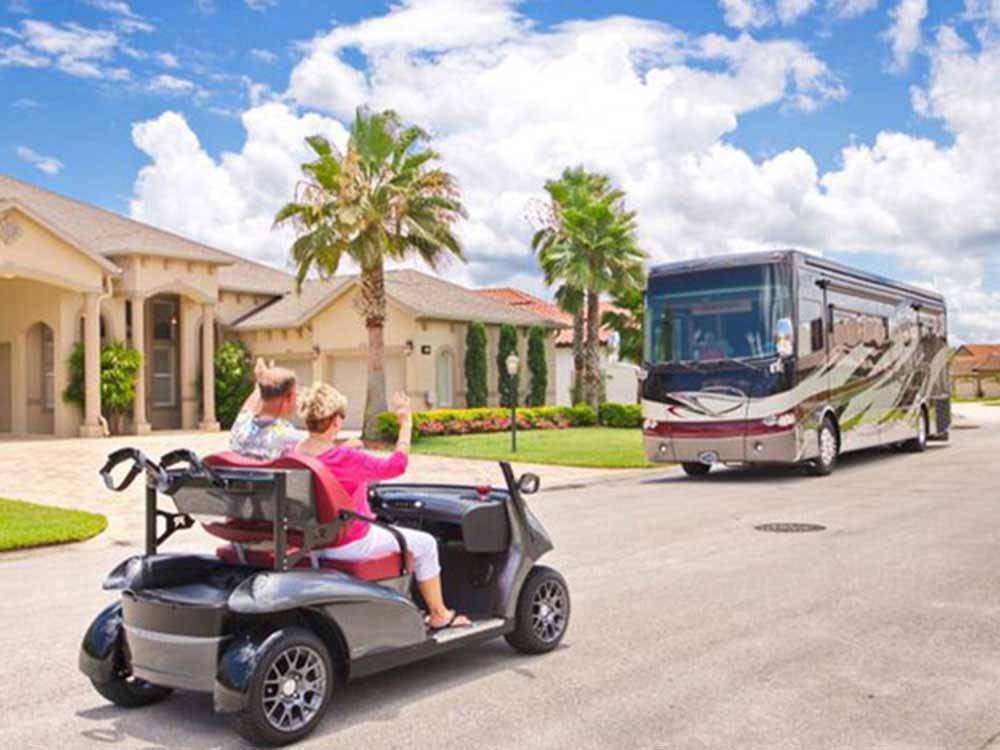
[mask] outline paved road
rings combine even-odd
[[[783,471],[724,472],[694,483],[674,474],[540,494],[533,504],[559,546],[549,562],[565,572],[574,596],[573,622],[564,647],[546,657],[518,657],[500,642],[352,683],[338,694],[335,708],[305,748],[631,748],[950,749],[1000,748],[1000,492],[1000,410],[973,415],[981,427],[955,430],[952,443],[916,456],[874,452],[848,458],[832,478],[814,479]],[[110,597],[98,589],[101,574],[131,549],[92,545],[0,561],[0,643],[0,748],[235,748],[243,746],[212,713],[208,698],[181,694],[159,706],[128,712],[106,705],[75,670],[77,643],[91,615]],[[828,528],[819,534],[768,534],[753,529],[768,521],[815,522]]]

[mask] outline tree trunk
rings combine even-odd
[[[583,376],[584,368],[584,312],[582,303],[573,316],[573,339],[572,343],[573,359],[573,380],[571,390],[571,402],[574,404],[584,400]]]
[[[384,270],[380,260],[376,266],[362,271],[361,280],[361,302],[368,338],[366,398],[364,413],[363,438],[367,440],[374,440],[378,439],[377,424],[377,415],[387,410],[384,346],[384,329],[386,313],[386,305],[384,281]]]
[[[596,415],[599,408],[601,397],[603,376],[600,365],[599,318],[599,294],[595,291],[589,288],[586,293],[586,338],[584,350],[584,388],[586,401],[594,410]]]

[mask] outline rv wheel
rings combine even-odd
[[[136,708],[156,703],[165,699],[173,692],[170,688],[152,684],[140,679],[123,675],[115,675],[110,682],[102,682],[92,681],[95,690],[102,696],[115,705],[126,708]]]
[[[810,472],[816,476],[825,476],[831,474],[836,465],[839,449],[839,440],[835,424],[828,415],[823,421],[818,433],[818,455],[810,465]]]
[[[707,475],[711,469],[711,465],[698,462],[683,462],[681,465],[683,470],[688,476],[699,477]]]
[[[543,566],[535,566],[530,571],[522,587],[518,600],[515,618],[515,630],[505,636],[507,643],[519,651],[529,654],[547,653],[557,647],[565,634],[570,613],[570,599],[567,585],[564,579],[556,570]]]
[[[902,443],[902,449],[908,452],[922,452],[926,449],[929,429],[928,426],[928,415],[926,409],[921,407],[918,419],[918,431],[916,437]]]
[[[233,716],[234,729],[253,744],[283,745],[300,740],[314,730],[321,720],[330,702],[334,675],[332,663],[326,646],[315,634],[301,627],[289,627],[281,629],[262,655],[254,670],[247,696],[247,706]]]

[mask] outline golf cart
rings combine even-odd
[[[133,447],[112,452],[100,473],[111,490],[124,491],[139,475],[145,479],[145,555],[129,557],[108,575],[103,588],[121,591],[120,599],[103,610],[86,631],[78,664],[100,694],[118,706],[137,707],[163,700],[174,688],[212,693],[215,711],[232,715],[236,730],[253,742],[277,745],[297,741],[315,729],[331,701],[334,684],[503,635],[516,650],[535,655],[553,650],[565,636],[570,610],[568,587],[559,572],[534,564],[553,544],[522,498],[538,490],[539,478],[529,473],[516,480],[509,464],[501,463],[506,487],[418,484],[373,484],[368,500],[378,517],[367,520],[392,530],[400,550],[384,557],[354,563],[321,558],[314,550],[336,540],[346,522],[360,518],[340,484],[316,459],[294,454],[266,463],[227,453],[200,458],[186,449],[167,453],[158,464]],[[403,536],[388,524],[422,529],[438,539],[445,601],[472,620],[472,625],[429,632],[411,573],[412,559]],[[213,555],[158,553],[159,546],[174,533],[198,523],[224,542]],[[176,511],[160,508],[159,495],[170,496]]]

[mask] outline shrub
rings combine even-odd
[[[510,410],[502,408],[475,408],[471,409],[439,409],[413,413],[414,439],[426,436],[452,434],[469,434],[504,431],[510,429]],[[596,419],[591,409],[585,405],[581,407],[540,407],[518,408],[517,413],[518,429],[563,429],[573,426],[596,423]],[[399,426],[397,416],[391,412],[382,412],[377,417],[376,424],[379,438],[388,442],[398,439]]]
[[[485,326],[478,322],[473,322],[468,325],[466,337],[466,351],[464,364],[466,379],[466,396],[467,404],[470,408],[486,406],[488,395],[487,368],[488,364],[487,351],[487,335]]]
[[[123,418],[133,404],[137,378],[142,364],[142,354],[120,341],[112,341],[102,349],[100,359],[100,392],[102,412],[115,432],[121,432]],[[83,408],[85,404],[85,357],[83,344],[78,342],[74,347],[69,360],[69,382],[63,393],[63,398],[66,402],[74,403]]]
[[[597,424],[598,420],[597,416],[592,408],[586,403],[580,402],[568,408],[568,417],[574,426],[593,426]]]
[[[503,324],[500,328],[496,361],[498,369],[498,381],[500,396],[500,405],[510,408],[517,398],[520,385],[520,369],[512,376],[508,375],[506,368],[506,360],[509,354],[517,352],[517,335],[516,328],[510,324]]]
[[[528,338],[527,361],[530,377],[530,385],[527,401],[530,406],[540,406],[545,404],[547,385],[547,366],[545,352],[545,332],[541,327],[535,326],[530,329]]]
[[[214,355],[216,411],[217,418],[224,429],[229,429],[237,417],[241,407],[254,388],[253,364],[250,353],[244,343],[238,340],[232,340],[224,343]]]
[[[642,420],[641,406],[637,404],[625,404],[604,402],[600,405],[598,417],[601,425],[616,428],[637,428],[641,426]]]

